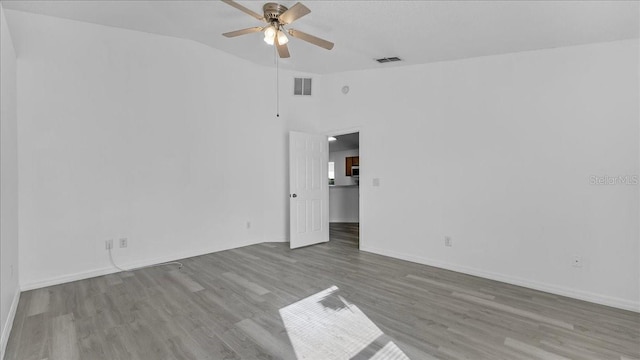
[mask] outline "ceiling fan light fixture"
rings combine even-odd
[[[287,44],[289,40],[285,34],[284,31],[278,31],[277,38],[278,36],[278,43],[281,45]]]
[[[274,42],[276,34],[276,30],[273,26],[269,26],[265,29],[264,34],[265,32],[264,40],[267,44],[272,45],[274,44]]]

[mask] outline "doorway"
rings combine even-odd
[[[329,197],[329,215],[330,241],[345,246],[359,248],[360,240],[360,133],[355,131],[350,133],[334,134],[329,137],[328,175]]]

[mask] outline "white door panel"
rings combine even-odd
[[[329,241],[328,214],[328,144],[327,137],[323,135],[309,134],[294,132],[290,132],[289,162],[290,166],[290,245],[291,249]]]

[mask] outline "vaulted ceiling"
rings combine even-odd
[[[281,66],[292,70],[323,74],[354,70],[409,65],[490,55],[626,39],[639,37],[639,3],[635,1],[354,1],[324,1],[304,0],[304,4],[311,10],[310,14],[296,21],[292,27],[334,42],[335,46],[331,52],[292,38],[289,45],[292,58],[279,60]],[[274,48],[264,43],[260,32],[235,38],[222,37],[224,32],[261,25],[259,21],[236,9],[217,0],[181,1],[105,1],[101,0],[71,1],[52,0],[36,1],[2,0],[5,8],[193,40],[262,65],[274,66]],[[263,1],[238,1],[243,5],[261,14]],[[373,59],[396,56],[405,60],[397,63],[379,64]],[[292,6],[295,1],[280,1],[285,6]]]

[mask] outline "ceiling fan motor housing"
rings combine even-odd
[[[289,9],[282,5],[275,3],[267,3],[263,6],[264,18],[267,23],[279,22],[278,17]]]

